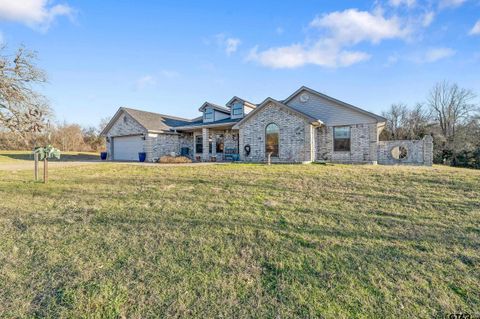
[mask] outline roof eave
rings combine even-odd
[[[231,122],[227,123],[220,123],[206,124],[195,126],[185,126],[177,127],[173,127],[171,128],[178,131],[185,130],[192,130],[197,129],[214,127],[231,126],[233,127],[237,122]]]

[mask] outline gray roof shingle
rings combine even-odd
[[[188,125],[192,123],[192,121],[188,119],[182,118],[161,114],[150,112],[143,111],[124,107],[123,110],[131,116],[149,131],[165,131],[169,130],[174,127],[179,126]]]

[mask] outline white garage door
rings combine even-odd
[[[143,140],[141,136],[127,136],[123,137],[113,137],[113,160],[138,161],[139,157],[138,153],[144,151],[143,145],[145,141]]]

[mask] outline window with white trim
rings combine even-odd
[[[237,102],[233,104],[232,111],[232,115],[243,115],[243,103],[241,102]]]
[[[202,135],[198,135],[196,136],[195,145],[195,152],[198,153],[203,153],[203,137]]]
[[[340,127],[334,127],[334,151],[339,152],[349,152],[351,148],[351,131],[349,126],[344,126]]]
[[[204,120],[207,121],[213,121],[214,115],[214,110],[211,108],[206,108],[204,111]]]

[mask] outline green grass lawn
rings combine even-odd
[[[32,183],[30,171],[0,172],[0,317],[40,317],[61,318],[82,317],[103,318],[194,317],[259,317],[263,318],[324,317],[430,318],[439,314],[465,312],[480,316],[480,171],[439,167],[430,168],[326,165],[226,165],[185,167],[139,166],[104,164],[50,170],[50,184]]]

